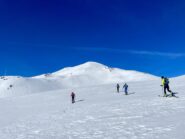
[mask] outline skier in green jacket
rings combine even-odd
[[[163,76],[161,77],[162,83],[161,87],[162,85],[164,92],[164,97],[168,97],[167,96],[166,90],[171,93],[172,97],[173,96],[173,92],[170,90],[169,83],[169,79]]]

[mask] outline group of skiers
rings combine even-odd
[[[128,96],[128,86],[126,82],[123,86],[123,88],[126,96],[127,94]],[[120,85],[118,83],[116,87],[117,87],[117,93],[121,92],[120,91]]]
[[[171,94],[171,96],[175,96],[175,92],[174,94],[170,89],[169,84],[169,79],[166,77],[162,76],[161,79],[162,83],[161,81],[162,85],[161,83],[162,90],[164,94],[164,97],[167,97],[168,96],[166,91],[170,92]],[[126,96],[127,94],[128,96],[128,86],[126,82],[123,86],[123,88]],[[75,93],[73,92],[72,91],[71,96],[72,103],[75,103]],[[117,93],[121,92],[120,91],[120,86],[117,82],[116,89],[117,87]]]
[[[169,79],[166,77],[162,76],[161,78],[162,84],[161,85],[163,94],[164,92],[164,97],[167,97],[168,96],[166,91],[170,92],[171,93],[170,96],[175,96],[175,92],[174,94],[170,89],[169,84]],[[128,86],[126,82],[123,86],[123,88],[126,96],[127,94],[128,96]],[[116,87],[117,87],[117,91],[119,94],[120,90],[120,86],[118,83]]]

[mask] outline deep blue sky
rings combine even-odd
[[[0,74],[4,75],[6,70],[6,75],[14,75],[31,76],[55,71],[67,66],[74,66],[89,61],[94,61],[102,63],[109,66],[136,70],[150,73],[159,76],[163,75],[172,77],[185,74],[185,0],[51,0],[4,0],[0,0]]]

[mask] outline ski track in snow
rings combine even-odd
[[[178,139],[184,139],[185,135],[184,131],[185,125],[184,117],[185,113],[185,96],[183,92],[185,85],[177,86],[179,87],[172,86],[172,89],[181,93],[177,94],[180,98],[168,98],[158,97],[161,93],[160,85],[157,81],[150,82],[144,81],[146,82],[134,82],[129,84],[129,91],[131,94],[127,96],[124,95],[124,92],[116,93],[115,84],[106,85],[88,88],[78,88],[74,90],[77,96],[77,101],[75,104],[71,104],[70,99],[70,89],[54,91],[24,96],[4,98],[0,99],[0,108],[1,112],[0,117],[0,138],[3,139]]]

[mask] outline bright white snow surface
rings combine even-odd
[[[30,92],[29,94],[22,92],[22,95],[2,97],[0,100],[0,139],[185,139],[185,122],[184,118],[185,112],[185,96],[183,92],[185,89],[185,85],[181,78],[176,78],[171,80],[170,81],[171,89],[178,93],[179,98],[169,97],[166,98],[157,96],[162,94],[162,90],[160,86],[160,79],[155,80],[133,81],[128,82],[129,88],[129,95],[125,97],[124,92],[116,93],[116,84],[114,83],[84,87],[75,87],[68,89],[61,89],[41,92],[39,93]],[[70,94],[72,90],[76,93],[76,104],[71,104]],[[26,90],[23,81],[22,86],[22,90]],[[123,86],[123,83],[119,85]]]
[[[41,75],[39,76],[27,78],[21,77],[10,76],[2,77],[0,79],[0,97],[11,96],[16,96],[20,95],[29,94],[54,90],[70,88],[81,87],[93,86],[120,82],[137,81],[151,80],[155,80],[157,77],[152,75],[135,71],[122,70],[120,69],[107,67],[107,66],[94,62],[87,62],[87,63],[77,66],[69,68],[65,68],[61,70],[54,73]]]

